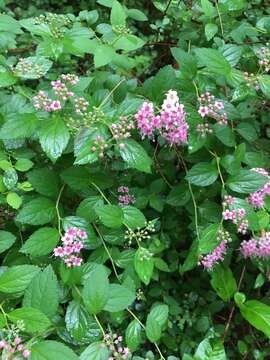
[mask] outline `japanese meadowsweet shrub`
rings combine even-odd
[[[44,1],[41,5],[0,1],[0,94],[0,250],[2,263],[0,269],[0,349],[2,360],[43,360],[181,359],[186,360],[269,359],[270,319],[269,289],[270,261],[270,185],[269,164],[270,142],[269,112],[270,84],[269,9],[264,1],[227,0],[219,1],[136,1],[98,0],[88,2]]]

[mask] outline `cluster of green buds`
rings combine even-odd
[[[98,135],[95,140],[94,143],[94,144],[91,148],[92,153],[97,151],[99,154],[99,158],[104,158],[105,154],[104,154],[107,148],[108,148],[108,144],[107,144],[105,139],[102,136]]]
[[[134,230],[130,229],[126,230],[125,235],[125,239],[129,240],[128,241],[128,246],[130,246],[134,243],[136,242],[140,242],[144,240],[150,239],[151,237],[150,233],[156,232],[155,231],[154,223],[151,220],[150,222],[146,222],[144,228],[138,228]]]
[[[130,29],[129,29],[122,25],[115,25],[117,26],[113,26],[112,29],[116,34],[121,35],[127,35],[131,33]]]
[[[20,58],[16,67],[16,71],[20,72],[21,75],[26,75],[30,73],[30,72],[34,72],[35,73],[37,77],[41,77],[44,75],[44,71],[42,67],[38,64],[34,64],[31,59],[27,58],[27,59]]]
[[[35,17],[35,24],[38,25],[45,24],[49,26],[51,33],[54,38],[61,38],[63,37],[66,30],[66,28],[64,27],[71,25],[72,21],[70,20],[69,16],[60,14],[48,13],[44,14],[46,15],[40,15],[37,17]]]

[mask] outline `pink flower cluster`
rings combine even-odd
[[[185,120],[186,116],[183,105],[179,103],[179,99],[176,91],[169,90],[163,103],[160,111],[158,115],[154,115],[154,105],[150,102],[144,102],[142,106],[135,115],[135,118],[137,122],[137,127],[141,134],[142,138],[146,137],[153,138],[155,133],[160,134],[166,141],[169,145],[178,145],[187,143],[188,131],[189,127]]]
[[[134,202],[136,201],[134,196],[130,194],[129,193],[129,188],[125,186],[120,186],[118,189],[118,193],[119,193],[122,195],[118,195],[118,205],[122,206],[132,204],[136,203]]]
[[[75,99],[75,112],[80,115],[86,115],[88,106],[89,106],[89,102],[84,98],[82,97],[78,97],[80,98]]]
[[[259,77],[254,75],[253,73],[244,72],[244,79],[246,83],[246,84],[249,88],[253,88],[257,91],[259,91],[260,90]]]
[[[251,257],[265,258],[270,256],[270,232],[266,232],[266,233],[257,239],[251,239],[247,241],[243,241],[240,246],[240,250],[242,254],[245,258],[253,258]]]
[[[123,337],[116,334],[111,335],[107,333],[104,337],[104,342],[105,344],[108,348],[110,352],[110,356],[107,360],[123,360],[127,359],[130,354],[129,348],[122,345]]]
[[[134,123],[133,121],[128,119],[127,117],[121,116],[118,122],[114,123],[111,125],[111,129],[113,136],[114,139],[118,141],[118,140],[125,139],[131,137],[131,130],[135,128]]]
[[[199,264],[201,264],[205,269],[212,270],[215,264],[216,264],[221,261],[223,261],[227,251],[227,244],[232,240],[229,233],[228,232],[223,230],[219,230],[217,236],[217,240],[222,242],[211,252],[200,259]]]
[[[70,267],[80,266],[82,262],[82,258],[79,256],[80,252],[84,247],[83,240],[87,239],[87,233],[84,231],[76,227],[69,228],[61,239],[63,246],[59,246],[54,249],[54,256],[62,258],[65,264]]]
[[[0,351],[2,351],[2,360],[19,360],[22,358],[27,358],[30,356],[31,352],[26,346],[22,344],[22,340],[20,337],[16,336],[13,340],[14,341],[8,341],[4,340],[4,339],[0,340]]]
[[[261,208],[264,206],[265,198],[265,197],[270,195],[270,176],[268,172],[265,169],[261,168],[253,168],[251,170],[261,174],[268,178],[269,180],[262,188],[255,192],[251,193],[247,199],[247,200],[255,209],[257,208]]]
[[[214,95],[212,95],[208,92],[205,92],[207,93],[201,95],[198,99],[200,106],[198,111],[199,115],[203,118],[207,116],[212,118],[216,120],[219,125],[227,125],[228,121],[227,113],[224,110],[224,103],[221,101],[216,100]]]
[[[232,209],[226,208],[222,213],[223,219],[232,221],[236,226],[237,224],[237,229],[238,233],[245,234],[246,234],[248,226],[248,220],[246,220],[242,219],[246,216],[246,211],[244,208]],[[223,205],[224,207],[228,207],[233,206],[234,202],[234,198],[231,196],[225,196],[224,198]]]
[[[37,95],[33,98],[35,110],[43,110],[43,109],[47,112],[56,111],[62,109],[62,105],[61,101],[65,101],[74,96],[74,94],[70,89],[69,91],[68,85],[76,85],[79,80],[78,76],[71,74],[61,74],[60,79],[54,80],[56,81],[51,81],[52,90],[56,98],[55,100],[51,98],[43,91],[39,91]],[[75,103],[75,111],[78,112],[76,105],[76,98]],[[88,106],[88,101],[87,104]]]
[[[259,58],[259,65],[264,68],[265,73],[266,72],[269,72],[270,68],[270,51],[268,47],[262,46],[256,53],[256,54]]]

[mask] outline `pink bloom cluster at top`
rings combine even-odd
[[[253,168],[251,170],[261,174],[268,178],[269,180],[262,188],[255,192],[251,193],[247,199],[247,200],[255,209],[258,208],[262,208],[264,205],[265,197],[270,195],[270,178],[269,174],[265,169],[261,168]]]
[[[127,359],[130,354],[129,348],[122,345],[123,337],[116,334],[111,335],[107,333],[104,337],[104,342],[107,347],[108,347],[110,354],[110,358],[109,356],[108,360],[123,360]]]
[[[60,79],[54,80],[56,81],[51,81],[52,90],[56,98],[55,100],[51,98],[43,91],[39,91],[37,95],[33,98],[35,110],[43,110],[43,109],[47,112],[56,111],[62,109],[62,103],[75,95],[68,87],[68,85],[76,85],[79,80],[78,76],[71,74],[61,74]],[[75,103],[76,112],[78,112],[76,105],[76,98]],[[88,107],[88,102],[85,101]]]
[[[240,250],[242,254],[245,258],[249,258],[255,257],[262,258],[269,257],[270,255],[270,232],[266,232],[266,233],[257,239],[251,239],[247,241],[243,241],[240,246]]]
[[[61,239],[63,246],[59,246],[54,249],[54,256],[62,258],[65,264],[69,267],[80,266],[82,262],[82,258],[79,256],[80,252],[84,247],[83,240],[87,239],[87,233],[84,231],[76,227],[69,228]]]
[[[205,269],[212,270],[215,264],[219,262],[224,260],[224,257],[227,251],[227,244],[232,240],[229,233],[228,232],[223,230],[219,230],[217,236],[217,240],[222,242],[211,252],[200,259],[199,264],[201,264]]]
[[[129,193],[129,188],[125,186],[120,186],[118,189],[118,193],[122,193],[119,195],[118,196],[118,205],[122,206],[127,205],[134,204],[135,202],[136,201],[134,196],[130,194]]]
[[[2,360],[19,360],[23,358],[27,358],[30,356],[31,352],[26,346],[22,344],[22,340],[20,337],[16,336],[13,340],[13,341],[9,340],[9,341],[4,340],[4,339],[0,340],[0,351],[2,351]]]
[[[160,111],[158,115],[154,115],[154,105],[150,102],[144,102],[142,106],[135,115],[135,118],[137,122],[137,127],[141,134],[142,138],[147,137],[152,138],[155,132],[160,134],[166,141],[169,145],[178,145],[187,143],[188,131],[189,127],[185,120],[186,116],[183,105],[179,103],[179,99],[176,91],[169,90],[163,103]]]
[[[210,94],[209,92],[205,92],[207,93],[201,95],[198,99],[200,106],[198,111],[199,115],[203,118],[207,116],[215,119],[219,125],[223,125],[221,124],[227,125],[228,120],[227,115],[227,114],[224,110],[224,102],[215,100],[215,96]]]
[[[237,224],[237,229],[238,233],[245,234],[246,234],[248,226],[248,220],[244,220],[243,218],[244,218],[246,214],[246,210],[244,208],[232,209],[226,208],[222,213],[223,219],[232,221],[236,226]],[[234,198],[231,196],[225,196],[224,198],[223,205],[224,207],[228,207],[233,206],[234,202]]]

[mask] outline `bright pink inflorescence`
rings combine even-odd
[[[79,80],[78,76],[71,74],[62,74],[59,79],[55,80],[56,81],[51,81],[52,91],[56,99],[51,98],[43,91],[39,91],[38,95],[34,96],[33,101],[34,99],[34,107],[38,110],[44,110],[47,112],[57,111],[62,109],[64,102],[73,97],[74,97],[74,93],[70,90],[68,86],[73,86],[77,84]],[[75,110],[77,114],[83,114],[82,109],[85,113],[89,103],[83,98],[75,99]]]
[[[226,208],[222,213],[223,219],[232,221],[236,226],[237,224],[237,229],[238,233],[245,234],[246,234],[248,226],[248,220],[244,220],[243,218],[244,218],[246,214],[246,210],[244,208],[232,209]],[[224,208],[233,206],[235,199],[231,196],[225,196],[224,199],[223,204]]]
[[[227,114],[224,110],[224,104],[222,101],[216,100],[214,95],[212,95],[208,92],[205,92],[207,93],[201,95],[198,99],[200,106],[198,111],[199,115],[203,118],[207,117],[214,118],[220,126],[221,125],[227,125],[228,119]]]
[[[123,206],[128,205],[136,203],[134,202],[136,201],[134,196],[130,194],[129,193],[129,188],[125,186],[120,186],[117,191],[121,194],[118,195],[118,205]]]
[[[100,346],[107,346],[110,354],[110,356],[107,360],[126,360],[131,354],[128,348],[129,347],[124,347],[122,344],[123,340],[123,337],[116,334],[111,335],[107,333],[104,337],[104,343]]]
[[[137,122],[137,127],[141,134],[142,138],[148,137],[153,138],[154,134],[160,134],[166,141],[170,145],[178,145],[187,143],[188,131],[189,127],[185,119],[186,118],[186,114],[184,110],[184,105],[180,104],[177,92],[173,90],[169,90],[164,101],[163,102],[162,107],[158,115],[155,115],[153,102],[144,102],[142,106],[135,115],[135,118]]]
[[[265,169],[261,168],[253,168],[251,170],[261,174],[262,175],[264,175],[269,180],[262,188],[255,192],[251,193],[247,199],[247,200],[255,209],[258,208],[262,208],[264,205],[265,197],[270,195],[270,178],[269,174]]]
[[[222,242],[210,253],[202,257],[199,262],[205,269],[212,270],[215,264],[224,260],[224,257],[227,251],[227,245],[231,240],[230,234],[226,231],[222,230],[219,230],[217,236],[217,240]]]
[[[270,232],[266,232],[265,234],[260,237],[256,239],[251,239],[247,241],[243,241],[240,246],[240,250],[242,254],[245,258],[250,258],[254,257],[261,258],[265,258],[270,256]]]
[[[63,246],[59,246],[54,249],[54,256],[62,258],[65,264],[69,267],[73,267],[80,266],[82,262],[82,258],[79,256],[80,252],[84,247],[83,240],[87,239],[87,233],[84,231],[76,227],[69,228],[61,239]]]
[[[30,357],[31,351],[27,346],[22,343],[22,339],[20,337],[16,336],[13,340],[9,339],[9,341],[8,341],[4,339],[0,340],[0,351],[2,351],[2,360],[15,360],[26,359]]]

